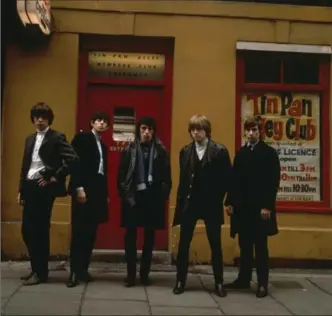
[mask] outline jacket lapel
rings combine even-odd
[[[44,147],[45,144],[47,144],[53,133],[53,129],[52,131],[49,127],[49,130],[46,132],[42,142],[40,146],[40,147],[39,151],[42,147]]]
[[[32,158],[32,154],[36,139],[37,133],[36,133],[32,135],[31,136],[28,140],[27,145],[27,155],[26,160],[27,158],[27,163],[30,165]]]
[[[206,151],[204,155],[202,163],[202,167],[204,168],[207,163],[211,163],[212,160],[215,154],[215,145],[213,141],[209,140],[208,144],[207,145]]]

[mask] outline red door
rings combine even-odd
[[[91,84],[88,86],[87,113],[83,116],[88,117],[95,111],[100,110],[106,111],[110,117],[110,127],[108,131],[103,134],[102,139],[108,149],[108,174],[110,203],[109,210],[109,221],[99,226],[95,248],[100,249],[124,249],[124,229],[120,227],[121,219],[121,205],[117,189],[117,174],[120,158],[121,151],[126,145],[128,140],[132,138],[136,121],[143,116],[151,116],[156,119],[157,127],[157,135],[164,135],[163,130],[162,108],[163,104],[163,87],[123,86],[114,86]],[[167,228],[157,232],[156,237],[155,249],[163,250],[167,250],[168,246]],[[143,242],[142,237],[142,232],[139,228],[137,246],[140,250]],[[166,223],[168,222],[168,215],[165,211]]]

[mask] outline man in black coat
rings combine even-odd
[[[22,235],[29,254],[31,265],[31,273],[20,278],[25,281],[23,285],[35,285],[47,281],[49,272],[48,267],[48,261],[50,249],[50,224],[53,205],[55,198],[67,195],[65,184],[66,177],[69,173],[72,166],[77,160],[77,156],[73,149],[66,140],[65,135],[50,128],[54,119],[54,115],[52,109],[46,104],[41,102],[32,107],[30,114],[30,118],[36,129],[36,133],[29,135],[26,140],[21,169],[19,189],[17,200],[23,206],[22,229]]]
[[[276,235],[278,232],[276,216],[276,198],[280,181],[280,162],[276,151],[260,139],[262,126],[260,118],[250,118],[245,121],[244,125],[245,131],[248,141],[235,156],[232,175],[231,187],[225,203],[227,212],[231,217],[231,237],[235,237],[238,232],[240,251],[240,266],[238,278],[232,283],[225,285],[226,288],[237,289],[250,288],[250,284],[252,277],[253,247],[255,244],[255,251],[258,285],[256,296],[260,298],[267,296],[268,292],[268,277],[269,273],[268,256],[268,236]]]
[[[180,176],[177,197],[177,201],[173,225],[180,225],[181,227],[177,258],[177,276],[176,285],[172,292],[175,294],[180,294],[184,292],[188,268],[188,260],[190,244],[192,239],[197,220],[204,219],[208,239],[212,254],[212,264],[215,281],[215,290],[217,295],[221,297],[227,296],[223,284],[223,266],[221,236],[221,227],[224,223],[223,204],[224,196],[228,190],[228,186],[231,170],[231,164],[229,155],[227,149],[222,145],[215,143],[211,138],[211,125],[208,119],[202,115],[195,115],[190,119],[188,131],[194,141],[181,149],[179,158],[180,168]]]
[[[126,286],[130,287],[135,285],[137,248],[136,244],[137,236],[137,227],[144,227],[144,243],[141,260],[140,271],[140,279],[142,284],[146,285],[150,285],[149,274],[151,265],[154,243],[155,229],[165,229],[165,215],[166,201],[168,200],[172,185],[171,176],[170,159],[167,150],[158,138],[156,138],[156,124],[154,119],[150,117],[143,117],[136,124],[135,140],[126,147],[121,156],[118,174],[118,187],[119,195],[122,200],[122,221],[121,225],[126,228],[125,239],[125,253],[127,265],[127,271]]]
[[[75,166],[72,173],[69,185],[69,192],[72,197],[72,219],[71,223],[72,233],[70,253],[70,266],[71,272],[67,283],[67,287],[75,287],[80,281],[87,282],[91,280],[88,270],[95,241],[99,223],[107,222],[108,218],[108,164],[107,149],[101,140],[101,134],[108,129],[109,123],[109,117],[107,113],[101,112],[97,112],[92,115],[90,123],[92,128],[89,132],[81,132],[76,135],[72,141],[72,145],[79,157],[79,161]]]

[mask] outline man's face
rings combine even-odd
[[[150,142],[152,140],[154,131],[152,127],[143,124],[143,125],[140,126],[140,138],[141,142]]]
[[[203,141],[206,137],[206,133],[204,129],[200,128],[192,128],[190,134],[191,132],[191,135],[194,140],[195,141],[199,143]]]
[[[106,120],[102,119],[96,119],[95,121],[91,121],[91,125],[94,130],[99,133],[101,133],[105,132],[108,128],[108,124]]]
[[[46,129],[49,125],[49,120],[46,118],[42,116],[38,116],[40,117],[34,117],[33,120],[35,126],[37,130],[42,131]]]
[[[257,126],[252,126],[247,128],[245,132],[245,134],[247,138],[250,143],[255,143],[259,140],[260,134],[258,126],[256,125]]]

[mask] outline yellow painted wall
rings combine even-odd
[[[78,53],[78,33],[147,36],[166,36],[175,38],[173,89],[172,136],[171,157],[174,186],[170,203],[170,224],[173,216],[178,175],[178,151],[189,139],[187,132],[187,121],[195,112],[203,112],[211,119],[214,139],[225,144],[234,156],[235,122],[235,41],[254,41],[284,43],[332,45],[332,9],[322,8],[254,4],[189,1],[164,2],[158,1],[57,1],[52,3],[56,33],[47,52],[31,53],[20,53],[14,46],[9,49],[5,80],[4,110],[3,179],[7,184],[2,189],[2,250],[13,257],[19,257],[25,250],[20,238],[20,209],[15,203],[24,136],[33,129],[28,118],[29,107],[39,100],[47,101],[53,108],[56,114],[54,127],[65,132],[70,139],[74,134],[77,97]],[[271,257],[332,259],[332,249],[329,244],[332,239],[332,216],[308,214],[279,214],[280,234],[270,240]],[[68,245],[69,198],[57,200],[52,217],[52,254],[66,254]],[[207,262],[210,255],[203,224],[198,224],[191,248],[191,259],[196,262]],[[223,231],[223,244],[225,263],[232,263],[238,252],[236,241],[230,239],[228,219]],[[178,238],[178,228],[170,229],[170,252],[176,253]],[[13,137],[10,126],[19,126],[18,132]]]

